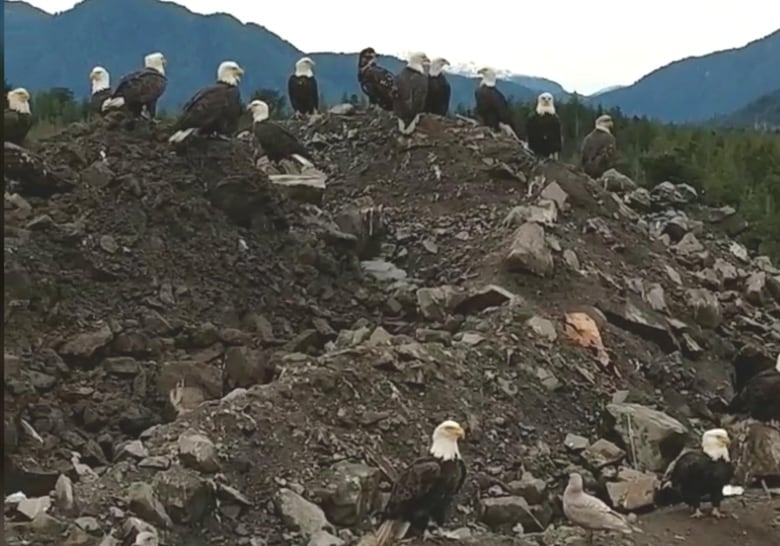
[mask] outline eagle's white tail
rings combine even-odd
[[[190,128],[182,130],[176,131],[169,139],[169,143],[180,143],[192,134],[196,129],[194,128]]]
[[[115,108],[119,108],[125,105],[125,99],[122,97],[117,97],[115,98],[111,98],[107,99],[102,103],[101,110],[104,111]]]
[[[312,163],[308,160],[299,154],[292,154],[292,158],[299,162],[304,168],[310,168],[314,167],[313,163]]]
[[[402,520],[387,520],[382,523],[376,533],[376,546],[390,546],[399,540],[403,539],[410,526],[410,523]]]

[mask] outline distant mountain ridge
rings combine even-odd
[[[713,121],[714,125],[742,128],[751,128],[759,130],[777,131],[780,130],[780,88],[762,96],[736,111],[728,115],[717,118]]]
[[[260,87],[276,89],[286,94],[287,80],[296,61],[306,53],[259,24],[244,24],[228,14],[199,15],[178,4],[150,0],[85,0],[70,10],[52,15],[24,2],[8,2],[4,2],[4,42],[15,46],[4,51],[5,77],[15,85],[23,85],[32,91],[67,86],[78,96],[89,95],[88,73],[94,65],[100,64],[108,69],[115,84],[123,74],[140,67],[144,54],[157,50],[164,52],[168,61],[169,86],[161,101],[161,107],[177,108],[199,88],[214,81],[217,64],[226,59],[234,59],[247,70],[241,88],[245,95]],[[356,76],[357,53],[309,53],[317,64],[316,72],[321,92],[328,103],[338,102],[345,93],[361,95]],[[453,89],[452,109],[461,103],[470,108],[477,81],[473,78],[451,74],[449,78]],[[508,80],[500,80],[499,87],[505,94],[519,100],[528,100],[538,95],[540,83],[533,88]],[[403,66],[401,59],[382,55],[379,63],[397,73]],[[550,81],[553,92],[562,86]]]
[[[694,123],[705,122],[715,117],[729,114],[762,96],[780,87],[780,29],[739,48],[734,48],[696,57],[690,57],[673,62],[648,74],[632,85],[601,94],[592,101],[608,108],[619,106],[624,113],[630,115],[642,115],[669,122],[684,123]]]

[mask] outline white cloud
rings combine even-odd
[[[182,0],[177,2],[198,13],[228,12],[242,21],[261,24],[305,51],[356,51],[369,45],[381,52],[395,54],[410,50],[425,50],[429,55],[444,56],[454,62],[472,62],[556,80],[570,90],[588,93],[615,84],[629,84],[652,70],[679,58],[740,46],[775,31],[780,20],[780,3],[763,0],[741,0],[737,6],[729,2],[703,3],[697,0],[660,0],[644,3],[610,0],[570,1],[535,5],[501,0],[475,0],[447,3],[440,0],[390,0],[381,4],[361,0],[274,2],[252,2],[245,0]],[[51,12],[65,10],[77,3],[71,0],[32,0],[32,4]]]

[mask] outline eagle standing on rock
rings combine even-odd
[[[4,141],[13,143],[19,145],[24,141],[32,125],[30,102],[30,94],[25,88],[16,88],[7,93],[7,104],[4,114]]]
[[[269,120],[269,107],[263,100],[252,100],[246,108],[252,113],[253,123],[253,131],[256,143],[260,145],[270,160],[276,162],[285,159],[293,159],[305,167],[312,167],[312,157],[295,136],[282,127]]]
[[[399,132],[404,135],[409,135],[413,133],[425,109],[428,90],[428,77],[425,73],[424,65],[430,62],[425,53],[415,52],[410,55],[407,64],[395,78],[396,91],[393,103],[393,110],[398,119]]]
[[[388,111],[392,111],[394,107],[395,83],[395,78],[391,72],[377,64],[377,55],[374,49],[369,47],[364,49],[359,53],[358,62],[358,81],[362,90],[368,98],[369,106],[375,105],[384,110]]]
[[[90,111],[99,114],[103,114],[102,106],[104,102],[112,96],[112,91],[110,85],[110,77],[108,71],[101,66],[95,66],[91,71],[89,77],[91,84],[91,90]]]
[[[425,111],[434,114],[447,117],[451,94],[451,87],[443,71],[444,67],[450,64],[445,58],[436,58],[431,61],[428,76],[428,91]]]
[[[288,84],[288,93],[291,105],[295,114],[311,115],[316,113],[319,107],[319,94],[317,81],[314,75],[313,69],[315,65],[314,61],[308,57],[304,57],[296,62],[294,73],[289,77]]]
[[[390,498],[384,511],[381,524],[376,533],[376,546],[387,546],[403,538],[410,528],[418,532],[426,532],[430,519],[440,526],[444,524],[455,496],[461,488],[465,479],[466,468],[459,451],[458,440],[464,438],[465,432],[458,423],[448,420],[437,426],[433,433],[429,456],[419,458],[403,471],[393,485]]]
[[[723,487],[729,484],[734,471],[729,454],[730,437],[725,429],[710,429],[703,434],[701,443],[702,451],[688,451],[681,454],[670,466],[666,474],[670,476],[670,483],[673,489],[677,490],[685,503],[691,507],[694,511],[691,517],[696,518],[704,517],[700,509],[700,503],[707,496],[712,505],[712,516],[718,518],[726,517],[720,511],[720,504],[723,498]],[[668,487],[669,483],[665,482],[663,487]]]
[[[166,60],[163,54],[159,52],[154,52],[146,56],[144,60],[145,67],[124,76],[119,82],[111,97],[105,101],[101,107],[103,111],[124,107],[132,114],[137,117],[141,115],[145,106],[147,115],[151,119],[155,118],[157,101],[164,92],[167,86],[167,79],[165,73]]]
[[[529,115],[526,128],[529,147],[534,154],[541,158],[552,158],[557,160],[562,148],[561,123],[555,109],[553,95],[546,92],[539,95],[536,109]]]
[[[569,481],[563,495],[563,513],[571,522],[588,530],[590,543],[592,543],[593,531],[599,530],[604,531],[615,531],[630,535],[633,531],[623,516],[611,509],[608,505],[598,498],[589,494],[584,491],[582,475],[573,472],[569,477]]]
[[[485,67],[477,71],[482,78],[475,93],[476,113],[485,125],[495,131],[501,131],[513,138],[520,140],[516,122],[507,100],[503,93],[496,88],[497,79],[495,71],[491,68]]]
[[[611,131],[613,127],[613,121],[610,115],[602,115],[596,119],[595,127],[584,139],[582,145],[581,158],[583,170],[590,176],[595,179],[601,178],[602,174],[614,166],[617,157],[616,140]]]
[[[176,144],[181,142],[194,133],[205,135],[215,133],[225,136],[234,134],[237,130],[242,111],[240,92],[238,85],[244,71],[235,61],[224,61],[219,66],[217,72],[217,82],[201,89],[184,105],[182,112],[174,127],[174,134],[169,138],[169,142]]]

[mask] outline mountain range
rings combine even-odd
[[[57,87],[70,87],[78,97],[89,94],[88,73],[94,65],[106,66],[115,82],[124,74],[139,67],[144,54],[157,50],[163,51],[168,59],[169,86],[161,102],[163,108],[177,108],[197,89],[214,80],[217,65],[228,57],[237,61],[247,70],[241,87],[245,95],[258,88],[270,88],[284,91],[295,61],[305,54],[292,44],[264,27],[253,23],[244,24],[228,14],[200,15],[174,3],[149,0],[85,0],[69,10],[53,15],[24,2],[4,0],[4,43],[13,45],[4,49],[4,73],[6,80],[34,91]],[[608,107],[617,107],[631,115],[644,115],[668,122],[703,122],[727,115],[780,87],[780,71],[776,68],[780,54],[780,30],[744,47],[681,60],[656,70],[629,86],[607,88],[585,99]],[[316,72],[321,92],[328,104],[338,101],[345,95],[361,94],[356,79],[357,53],[309,52],[317,64]],[[552,92],[559,100],[570,96],[559,83],[545,78],[502,72],[498,86],[507,96],[524,101],[533,99],[542,91]],[[448,77],[453,89],[452,106],[471,106],[476,83],[475,66],[455,63]],[[399,71],[404,63],[394,56],[380,56],[380,63],[392,71]]]

